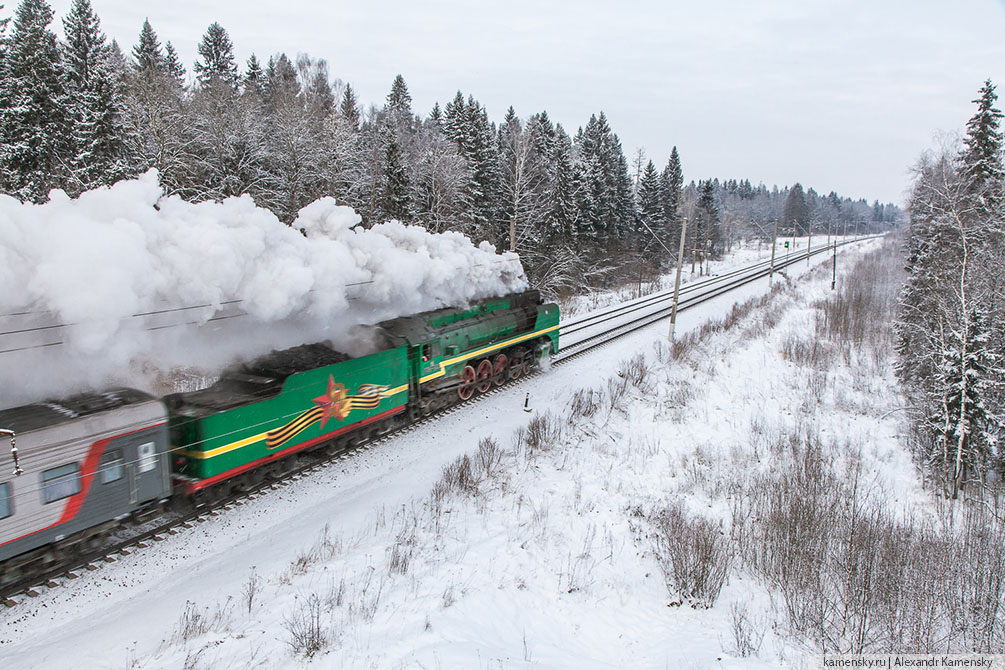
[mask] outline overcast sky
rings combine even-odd
[[[486,105],[491,119],[499,122],[511,104],[522,118],[544,109],[572,135],[594,113],[605,111],[630,161],[639,147],[661,168],[675,144],[680,152],[686,179],[741,178],[782,186],[798,181],[823,193],[835,190],[845,196],[903,203],[912,164],[940,133],[960,131],[973,112],[972,101],[985,78],[1005,83],[1004,0],[777,0],[773,1],[723,0],[716,2],[514,0],[476,3],[457,0],[362,2],[292,0],[264,3],[243,0],[140,2],[133,0],[91,0],[105,33],[129,53],[147,16],[162,42],[172,41],[190,73],[200,39],[213,20],[227,28],[241,67],[253,51],[263,63],[276,52],[327,59],[332,76],[352,84],[364,104],[382,104],[396,73],[405,76],[416,112],[425,115],[437,101],[445,105],[459,89]],[[70,0],[53,1],[58,35]],[[3,0],[9,15],[18,2]]]

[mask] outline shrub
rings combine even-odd
[[[648,515],[648,521],[653,531],[651,535],[653,552],[664,576],[667,588],[673,598],[678,598],[678,603],[686,601],[694,608],[710,608],[715,602],[729,574],[733,555],[728,539],[721,531],[719,524],[705,519],[688,517],[681,504],[677,503],[664,508],[655,510]]]

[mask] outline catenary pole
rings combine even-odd
[[[771,259],[769,273],[769,284],[773,279],[776,247],[777,241],[777,218],[773,225],[773,235],[772,242]]]
[[[675,333],[675,325],[678,306],[680,281],[687,225],[687,218],[684,217],[679,248],[672,308],[669,327],[669,340],[673,341]]]

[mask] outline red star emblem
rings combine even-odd
[[[351,408],[351,402],[347,395],[346,390],[343,384],[334,382],[333,378],[330,374],[326,393],[314,399],[313,402],[323,409],[323,413],[321,419],[321,428],[323,429],[327,421],[333,417],[343,421],[349,413]]]

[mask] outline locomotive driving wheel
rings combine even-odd
[[[507,380],[509,371],[509,359],[505,354],[501,353],[494,358],[492,365],[492,379],[495,385],[500,386]]]
[[[477,369],[477,388],[480,393],[484,393],[492,386],[493,366],[489,360],[485,359],[480,362]]]
[[[461,383],[458,389],[458,394],[461,400],[466,400],[470,399],[474,392],[476,379],[476,371],[471,365],[467,365],[463,370],[460,376]]]

